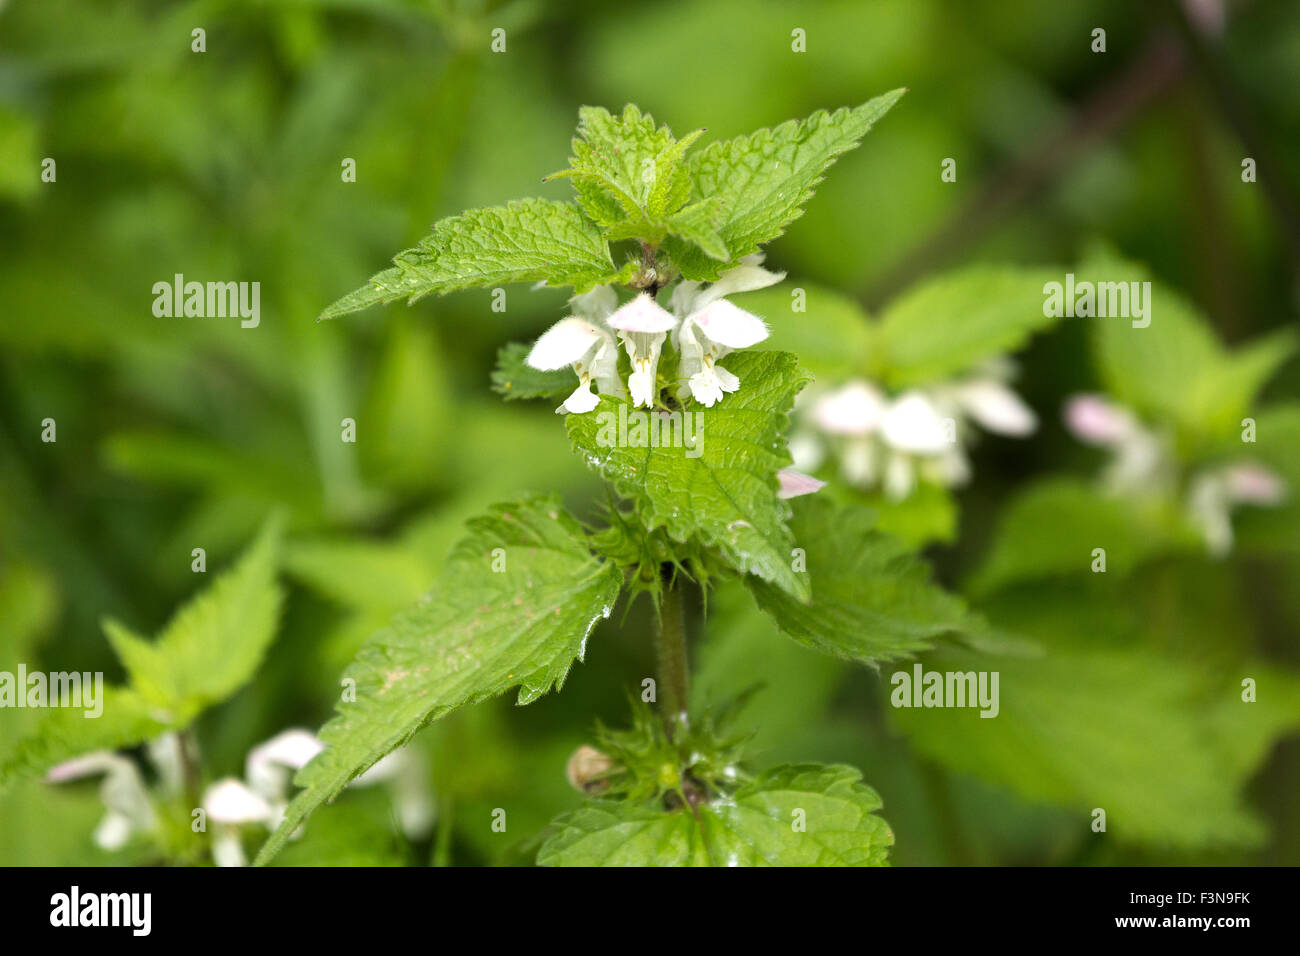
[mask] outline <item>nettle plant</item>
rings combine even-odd
[[[631,730],[599,730],[596,746],[575,753],[568,775],[592,800],[553,822],[537,856],[540,864],[885,864],[893,838],[877,795],[852,767],[797,764],[751,773],[745,763],[744,736],[730,735],[707,713],[688,713],[688,659],[683,601],[729,578],[743,578],[757,602],[794,641],[867,664],[929,648],[940,637],[980,634],[985,625],[930,581],[928,570],[899,543],[872,528],[872,512],[807,496],[821,484],[791,471],[785,437],[795,396],[811,379],[792,353],[750,349],[769,336],[767,323],[728,298],[784,279],[762,267],[760,249],[797,218],[830,164],[855,146],[904,93],[900,89],[867,102],[690,151],[702,130],[680,139],[632,105],[620,115],[584,107],[569,167],[551,177],[571,180],[577,203],[532,198],[440,220],[422,242],[321,315],[330,319],[380,303],[518,281],[574,288],[569,312],[533,343],[503,348],[493,382],[506,399],[557,399],[572,448],[607,480],[610,491],[598,528],[586,527],[550,496],[503,503],[472,522],[434,590],[366,645],[344,679],[344,700],[319,735],[325,748],[295,779],[301,788],[257,859],[269,861],[311,813],[427,724],[466,704],[514,690],[525,705],[562,684],[594,629],[623,600],[652,604],[658,673],[635,689]]]
[[[547,494],[499,504],[471,522],[430,593],[369,640],[344,676],[338,712],[318,736],[288,731],[249,751],[245,780],[227,778],[204,789],[192,728],[195,718],[251,680],[275,631],[279,535],[272,523],[240,562],[178,613],[155,642],[111,621],[105,628],[129,680],[107,690],[102,720],[54,711],[0,764],[0,785],[46,773],[55,781],[102,774],[108,814],[96,840],[108,849],[147,833],[155,852],[172,861],[240,863],[256,828],[272,828],[256,862],[271,862],[316,810],[349,787],[384,782],[410,797],[400,759],[415,732],[460,707],[513,691],[524,705],[561,686],[594,630],[619,607],[651,619],[658,673],[630,687],[630,729],[603,729],[569,760],[568,776],[589,802],[555,820],[543,835],[536,861],[546,865],[884,865],[894,838],[877,795],[850,766],[807,763],[753,771],[746,737],[729,726],[738,701],[718,701],[714,710],[690,711],[686,606],[737,580],[790,639],[829,655],[873,666],[945,645],[979,652],[1001,644],[984,620],[936,584],[910,545],[879,530],[877,511],[856,501],[837,505],[814,479],[793,471],[785,435],[796,396],[812,378],[790,352],[763,348],[770,327],[743,305],[744,294],[772,288],[785,277],[762,267],[760,249],[797,218],[830,164],[855,146],[904,93],[899,89],[854,108],[826,112],[691,151],[699,132],[678,139],[632,105],[620,115],[585,107],[567,170],[578,202],[528,199],[441,220],[418,246],[322,314],[327,319],[381,303],[516,281],[574,288],[569,311],[536,341],[503,348],[492,381],[504,398],[556,401],[573,450],[606,479],[608,494],[581,521]],[[157,781],[149,786],[113,751],[150,741]],[[431,805],[422,797],[398,812],[408,835],[427,833]],[[289,772],[300,790],[289,799]]]

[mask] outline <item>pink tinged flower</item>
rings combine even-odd
[[[953,444],[951,421],[942,416],[932,401],[919,391],[911,391],[901,396],[889,405],[881,420],[881,433],[886,443],[896,450],[919,455],[941,454]]]
[[[633,406],[654,407],[657,399],[657,366],[666,334],[677,326],[677,319],[647,294],[643,292],[619,308],[609,317],[608,324],[618,332],[632,364],[632,371],[628,380]]]
[[[1132,416],[1124,409],[1111,403],[1101,396],[1093,394],[1074,395],[1067,401],[1064,413],[1064,420],[1067,427],[1079,440],[1091,445],[1110,446],[1118,445],[1134,437],[1137,426]]]
[[[1036,416],[1014,391],[1001,382],[991,379],[980,379],[957,386],[955,393],[958,403],[982,427],[993,433],[1016,437],[1023,437],[1032,434],[1037,426]]]
[[[777,475],[779,483],[778,498],[786,499],[814,493],[824,487],[827,483],[811,476],[797,471],[791,468],[786,468],[778,471]]]
[[[1285,483],[1277,474],[1262,466],[1252,463],[1243,463],[1231,466],[1225,470],[1224,475],[1227,495],[1233,503],[1267,506],[1279,504],[1286,496],[1287,489]]]
[[[863,381],[853,381],[818,401],[812,412],[813,420],[821,430],[829,434],[844,436],[864,436],[874,433],[878,428],[888,405],[883,394],[873,386]]]
[[[552,371],[571,366],[579,378],[579,385],[556,411],[562,412],[584,413],[596,408],[599,398],[591,389],[593,379],[603,392],[618,395],[624,394],[617,372],[617,346],[611,333],[593,322],[577,317],[567,317],[556,323],[538,339],[526,359],[528,365],[539,370]]]

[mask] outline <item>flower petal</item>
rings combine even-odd
[[[561,369],[582,359],[606,334],[592,323],[580,318],[568,317],[557,322],[538,339],[526,359],[528,365],[539,370],[548,371]]]
[[[997,434],[1022,437],[1033,433],[1037,426],[1037,419],[1034,413],[1013,390],[996,380],[982,379],[959,386],[957,390],[958,401],[974,420],[989,431]]]
[[[571,309],[577,315],[593,321],[604,321],[618,306],[618,298],[612,286],[606,285],[596,287],[586,293],[573,296],[570,300]]]
[[[238,824],[269,821],[274,813],[267,800],[240,781],[234,778],[225,778],[210,786],[205,792],[202,803],[208,815],[215,823]]]
[[[724,299],[720,299],[693,313],[686,321],[695,325],[711,341],[732,349],[747,348],[767,338],[770,332],[762,319],[738,307]]]
[[[570,413],[583,414],[592,410],[599,404],[599,397],[591,391],[589,380],[584,380],[577,387],[556,410],[557,413]]]
[[[813,419],[820,429],[832,435],[861,436],[870,434],[877,429],[887,407],[884,396],[879,390],[865,382],[853,381],[818,401],[813,410]]]
[[[1064,412],[1064,422],[1072,434],[1081,441],[1094,445],[1117,445],[1133,436],[1137,424],[1126,410],[1108,401],[1103,396],[1092,394],[1080,394],[1071,397],[1067,402]]]
[[[646,293],[642,292],[617,309],[609,318],[608,325],[612,328],[626,332],[655,333],[666,333],[676,326],[678,320]]]
[[[1286,497],[1286,484],[1277,474],[1262,466],[1252,463],[1242,463],[1231,466],[1225,470],[1224,476],[1227,494],[1232,502],[1256,505],[1274,505],[1279,503]]]
[[[792,468],[779,469],[777,475],[779,483],[778,498],[787,499],[817,492],[827,483],[809,475],[797,471]]]
[[[722,274],[717,281],[695,297],[694,306],[697,311],[727,295],[762,289],[780,282],[785,278],[785,272],[772,272],[762,267],[755,262],[744,262]]]
[[[895,449],[913,454],[930,455],[944,452],[952,443],[947,422],[932,402],[921,392],[913,391],[904,394],[890,405],[881,420],[881,430],[885,441]]]

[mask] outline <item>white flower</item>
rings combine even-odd
[[[1036,431],[1037,419],[1033,411],[1006,384],[994,378],[980,378],[958,384],[951,391],[952,398],[973,420],[989,432],[1012,437],[1025,437]]]
[[[949,488],[969,481],[971,466],[962,446],[962,436],[970,432],[964,425],[968,420],[991,432],[1020,438],[1035,431],[1037,423],[1034,413],[1005,383],[1014,370],[1010,363],[994,361],[955,381],[909,390],[891,398],[872,382],[852,380],[832,392],[813,396],[805,403],[812,405],[806,418],[835,451],[842,476],[852,485],[864,488],[881,487],[890,498],[899,501],[912,493],[920,479]],[[806,431],[791,440],[796,466],[813,470],[822,459],[821,445]]]
[[[389,787],[398,820],[405,834],[413,840],[423,839],[431,832],[436,816],[436,807],[428,786],[428,769],[421,753],[407,747],[388,754],[352,782],[352,786],[364,787],[382,783]]]
[[[848,383],[816,404],[813,410],[813,419],[820,429],[828,434],[859,437],[870,435],[877,430],[888,406],[885,396],[879,389],[863,381],[856,380]]]
[[[152,830],[155,824],[154,810],[138,768],[130,759],[110,752],[98,751],[62,763],[49,770],[46,777],[47,782],[57,783],[94,775],[104,775],[99,797],[108,811],[94,833],[94,842],[105,851],[116,851],[125,846],[132,834]]]
[[[733,293],[756,290],[782,281],[785,273],[775,273],[760,267],[761,257],[754,256],[722,274],[717,281],[706,287],[692,281],[682,281],[674,290],[671,304],[681,323],[674,334],[674,344],[679,354],[678,381],[678,398],[684,401],[688,394],[707,407],[712,407],[727,393],[736,392],[740,381],[733,373],[715,363],[735,349],[749,347],[767,338],[769,333],[762,319],[734,305],[723,297]]]
[[[280,824],[287,806],[287,796],[292,776],[323,750],[324,746],[316,736],[309,731],[295,728],[284,731],[254,748],[246,757],[245,774],[248,785],[257,793],[267,800],[273,812],[267,826],[273,829]]]
[[[593,379],[602,393],[620,396],[625,394],[617,369],[617,343],[605,323],[617,305],[617,297],[612,287],[602,286],[569,301],[574,315],[562,319],[545,332],[536,342],[526,359],[527,364],[540,370],[551,371],[570,365],[578,375],[579,385],[556,411],[580,413],[591,411],[600,399],[590,390]]]
[[[243,826],[256,823],[269,826],[275,818],[275,811],[266,798],[235,778],[226,778],[211,785],[204,793],[202,806],[213,826],[213,860],[218,867],[243,867],[246,863],[240,830]]]
[[[1174,497],[1177,493],[1178,469],[1167,440],[1143,426],[1131,412],[1097,395],[1075,395],[1066,403],[1064,419],[1069,430],[1083,442],[1111,449],[1114,457],[1102,474],[1102,484],[1112,494]],[[1239,505],[1271,506],[1284,499],[1287,490],[1281,478],[1268,469],[1249,461],[1199,470],[1188,478],[1185,505],[1188,520],[1199,530],[1209,553],[1219,558],[1230,552],[1235,541],[1230,514]]]
[[[632,369],[628,382],[633,406],[653,407],[657,402],[657,367],[663,344],[668,332],[677,326],[677,319],[646,293],[642,292],[615,311],[608,320],[609,326],[617,331],[631,361]]]
[[[1066,404],[1064,418],[1067,428],[1084,443],[1110,449],[1114,456],[1103,474],[1103,483],[1113,494],[1137,493],[1152,494],[1167,490],[1173,483],[1173,466],[1167,444],[1160,436],[1145,428],[1132,413],[1098,395],[1082,394],[1071,397]]]
[[[880,421],[880,432],[884,440],[892,449],[914,455],[937,455],[945,451],[955,440],[955,423],[949,424],[950,420],[945,418],[934,403],[922,392],[914,390],[905,393],[890,404]]]
[[[1190,519],[1202,532],[1210,555],[1222,557],[1231,551],[1234,539],[1230,517],[1233,509],[1242,504],[1261,506],[1276,505],[1284,499],[1286,491],[1284,482],[1276,474],[1261,466],[1251,463],[1239,463],[1197,475],[1191,482],[1188,494],[1188,514]]]

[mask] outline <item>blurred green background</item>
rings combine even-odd
[[[502,403],[488,388],[496,348],[535,336],[562,313],[565,292],[511,287],[501,314],[486,289],[316,324],[318,310],[362,282],[442,216],[527,195],[568,198],[568,185],[539,179],[564,166],[578,105],[636,103],[681,134],[702,125],[713,140],[907,86],[911,93],[833,173],[767,260],[797,283],[832,287],[873,312],[915,281],[961,263],[1068,264],[1099,239],[1193,300],[1229,344],[1293,323],[1300,300],[1300,5],[1285,0],[1186,3],[892,0],[827,2],[460,3],[431,0],[218,0],[191,2],[0,1],[0,663],[121,673],[98,626],[109,615],[151,634],[196,587],[190,549],[205,547],[210,570],[225,566],[275,508],[289,519],[285,574],[292,586],[280,634],[254,684],[205,716],[197,731],[208,775],[239,774],[248,748],[287,726],[317,727],[329,713],[338,674],[364,638],[427,588],[464,520],[487,503],[527,490],[558,490],[581,515],[603,496],[547,406]],[[1171,744],[1234,753],[1123,781],[1120,796],[1174,821],[1139,837],[1098,840],[1087,828],[1093,771],[1125,773],[1124,739],[1187,724],[1160,696],[1144,697],[1166,652],[1215,668],[1242,657],[1300,670],[1300,528],[1290,523],[1263,555],[1243,547],[1226,568],[1197,556],[1157,562],[1103,588],[1043,585],[993,598],[988,609],[1044,643],[1071,626],[1105,647],[1153,654],[1154,676],[1124,656],[1106,675],[1055,657],[1060,680],[1097,694],[1099,743],[1061,740],[1096,757],[1077,766],[1044,767],[1010,723],[1003,749],[1030,754],[1020,768],[987,778],[888,720],[881,675],[816,657],[779,637],[748,601],[718,593],[695,651],[700,699],[718,700],[757,681],[767,685],[747,711],[763,761],[816,759],[852,762],[883,795],[898,864],[1300,862],[1300,738],[1286,716],[1240,738],[1226,720]],[[529,836],[579,799],[564,782],[564,761],[599,718],[623,722],[626,693],[651,667],[643,605],[604,628],[562,692],[521,711],[502,700],[453,716],[420,736],[443,817],[444,859],[465,864],[522,860]],[[1066,323],[1029,346],[1019,386],[1044,423],[1033,441],[981,444],[954,541],[929,549],[944,582],[956,588],[986,553],[1007,495],[1046,473],[1092,474],[1098,458],[1064,434],[1057,411],[1067,393],[1098,388],[1079,323]],[[0,798],[0,863],[113,863],[88,838],[100,811],[94,788],[28,785]],[[432,848],[396,841],[380,795],[366,791],[322,811],[296,862],[425,862]],[[261,327],[241,330],[237,320],[154,317],[152,285],[173,277],[261,282]],[[1295,359],[1268,386],[1271,401],[1300,398]],[[511,808],[509,840],[487,827],[491,808]],[[11,740],[27,717],[0,713],[0,741]],[[1214,775],[1243,805],[1215,806]],[[1261,182],[1241,182],[1242,157],[1257,158]],[[338,441],[344,417],[358,420],[357,444]],[[1134,702],[1131,722],[1105,708],[1110,700]],[[957,182],[939,180],[943,158],[957,158]],[[1094,27],[1107,29],[1106,53],[1089,50]],[[807,31],[807,53],[790,52],[793,28]],[[492,29],[506,29],[506,53],[489,51]],[[58,443],[40,441],[43,419],[56,419]],[[193,28],[206,30],[206,53],[190,52]],[[57,181],[40,181],[43,158],[57,161]],[[346,158],[356,160],[355,184],[339,175]]]

